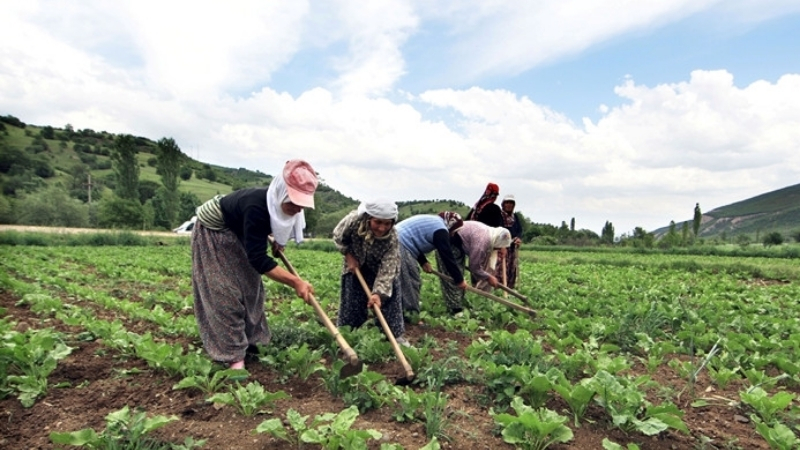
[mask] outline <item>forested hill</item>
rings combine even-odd
[[[104,217],[103,200],[111,199],[118,178],[112,166],[112,156],[117,135],[103,131],[84,129],[77,130],[68,125],[61,128],[26,124],[14,116],[0,117],[0,184],[2,191],[0,198],[0,223],[19,223],[45,225],[88,226],[104,226],[103,221],[112,218]],[[268,185],[273,176],[256,170],[223,167],[196,160],[182,152],[180,156],[180,204],[173,220],[167,221],[159,214],[161,178],[157,168],[158,142],[142,137],[133,137],[139,168],[139,199],[144,208],[141,217],[127,228],[169,229],[192,217],[195,206],[211,197],[245,187]],[[316,209],[307,211],[307,230],[316,235],[327,236],[342,217],[357,206],[357,201],[322,183],[315,194]],[[447,200],[399,201],[401,218],[420,213],[433,213],[447,209],[466,212],[468,208],[464,203]],[[80,201],[88,209],[90,197],[95,210],[84,213],[75,203]],[[129,212],[114,211],[106,211],[117,219]],[[26,208],[27,202],[37,202],[38,208]],[[52,212],[40,206],[48,202],[52,204]],[[108,226],[123,227],[122,223],[112,221]]]

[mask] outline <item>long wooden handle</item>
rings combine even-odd
[[[414,373],[410,365],[407,361],[380,309],[378,305],[373,305],[373,310],[390,342],[397,357],[403,366],[408,379],[414,378]],[[354,271],[368,299],[371,295],[370,290],[359,268],[356,267]]]
[[[485,297],[512,308],[526,313],[533,317],[537,315],[535,310],[517,304],[492,294],[473,287],[467,284],[466,288],[469,291]],[[432,273],[433,273],[445,280],[452,282],[452,278],[442,273],[432,269]]]
[[[524,301],[526,304],[531,305],[529,298],[523,295],[517,291],[510,288],[506,285],[505,272],[503,278],[503,283],[498,283],[498,288]],[[470,270],[467,268],[468,272]]]
[[[337,327],[335,326],[312,294],[310,297],[311,303],[320,319],[328,330],[333,336],[349,361],[350,365],[357,365],[359,362],[358,356],[341,334]],[[282,250],[277,251],[279,257],[290,272],[295,275],[299,276],[294,268],[284,254]]]

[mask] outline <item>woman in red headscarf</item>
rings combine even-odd
[[[499,188],[497,184],[493,183],[489,183],[480,199],[475,204],[468,214],[466,220],[473,220],[481,222],[492,227],[500,227],[504,224],[501,208],[495,202],[499,194]]]

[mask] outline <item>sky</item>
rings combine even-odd
[[[0,7],[0,115],[13,115],[28,124],[133,134],[151,139],[173,138],[186,155],[207,163],[277,174],[288,159],[308,160],[325,184],[356,200],[390,199],[397,201],[449,199],[475,204],[489,181],[500,185],[500,197],[515,195],[517,210],[536,223],[569,224],[598,233],[610,221],[619,237],[640,226],[648,231],[692,219],[696,202],[704,212],[800,182],[800,0],[462,0],[191,1],[153,0],[5,0]]]

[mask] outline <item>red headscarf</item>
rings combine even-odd
[[[475,220],[485,206],[489,204],[494,202],[499,195],[499,187],[497,184],[489,182],[484,192],[484,193],[481,197],[475,204],[468,216],[467,220]]]

